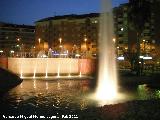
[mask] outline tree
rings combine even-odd
[[[142,34],[144,29],[145,23],[150,21],[151,13],[151,5],[150,1],[144,0],[130,0],[129,3],[129,8],[130,8],[129,12],[128,16],[129,15],[130,26],[129,29],[131,29],[131,28],[135,30],[137,34],[136,47],[137,50],[136,53],[135,63],[137,75],[140,75],[141,67],[139,63],[140,62],[139,58],[140,54],[140,39],[142,38]]]

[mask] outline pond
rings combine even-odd
[[[43,114],[56,113],[60,111],[66,112],[73,112],[76,110],[82,110],[93,107],[97,107],[102,106],[101,102],[96,100],[92,98],[93,90],[91,86],[92,80],[54,80],[50,81],[40,80],[24,80],[22,83],[3,95],[2,96],[0,100],[0,102],[1,108],[4,107],[3,111],[2,109],[1,109],[1,113],[6,114],[29,114]],[[108,102],[110,101],[104,103],[106,104],[115,104],[128,101],[134,100],[138,100],[155,99],[160,98],[160,90],[158,89],[153,89],[149,88],[145,85],[139,85],[139,86],[131,88],[125,87],[119,87],[119,91],[124,95],[123,99],[117,100],[113,102],[115,103]]]

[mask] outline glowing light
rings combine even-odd
[[[69,68],[69,73],[68,77],[71,77],[70,73],[71,75],[71,63],[70,61]]]
[[[60,77],[60,63],[58,66],[57,77]]]
[[[100,101],[111,101],[117,99],[117,81],[116,64],[115,57],[116,59],[115,51],[115,47],[112,36],[114,35],[113,32],[114,30],[113,25],[113,21],[110,19],[113,17],[112,14],[111,0],[102,0],[102,12],[100,22],[100,27],[99,34],[100,32],[99,41],[99,62],[98,79],[98,83],[96,91],[95,98]],[[119,49],[119,46],[117,46],[117,49]],[[103,14],[106,13],[108,14]],[[109,22],[106,22],[107,21]]]
[[[0,53],[3,53],[3,50],[0,50]]]
[[[139,58],[146,60],[151,60],[153,58],[149,56],[139,56]]]
[[[47,59],[46,69],[46,73],[45,78],[48,78],[48,61]]]
[[[113,40],[114,44],[116,41],[116,39],[114,37]]]
[[[12,50],[9,52],[14,53],[14,51]]]
[[[44,54],[40,57],[43,58],[47,58],[47,55]]]
[[[48,82],[46,82],[46,90],[48,90]]]
[[[45,79],[46,78],[48,78],[48,75],[46,71]]]
[[[116,59],[120,60],[124,60],[124,58],[125,57],[121,56]]]
[[[77,57],[78,57],[82,56],[79,54],[74,55]]]
[[[95,97],[99,100],[112,100],[116,98],[117,94],[117,90],[115,85],[116,84],[112,82],[111,78],[107,77],[109,76],[104,76],[104,78],[105,79],[101,80],[101,82],[97,90],[99,92],[97,92]]]
[[[62,39],[63,38],[59,38],[59,41],[61,45]]]
[[[82,62],[80,65],[80,71],[79,75],[81,78],[82,74],[81,72],[82,66]]]
[[[144,60],[151,60],[153,58],[148,56],[147,57],[143,57]]]
[[[40,37],[38,40],[40,45],[41,39]]]
[[[139,58],[143,59],[144,56],[139,56]]]
[[[35,81],[34,79],[33,84],[34,89],[36,89],[36,79]]]
[[[121,31],[125,30],[123,29],[125,28],[121,28]]]
[[[36,70],[37,64],[34,69],[34,73],[33,78],[37,77],[36,76]]]
[[[23,71],[21,69],[20,78],[23,78]]]
[[[69,73],[68,77],[70,78],[71,76]]]
[[[58,83],[57,87],[58,89],[59,91],[61,88],[61,86],[59,82]]]
[[[87,39],[87,38],[85,38],[84,40],[86,43]]]

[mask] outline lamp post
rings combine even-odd
[[[87,43],[87,38],[84,39],[85,43],[85,47],[87,51],[87,46],[86,41]]]
[[[60,46],[62,42],[62,38],[59,38]]]
[[[61,58],[62,50],[62,46],[63,48],[62,43],[62,38],[60,36],[59,40],[59,44],[60,52],[60,56]]]
[[[115,43],[116,42],[116,38],[113,38],[113,42]]]
[[[41,42],[41,38],[38,39],[39,45]]]

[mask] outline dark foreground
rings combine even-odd
[[[151,86],[156,88],[156,95],[154,98],[154,94],[150,94],[150,89],[148,88],[139,89],[137,95],[139,93],[143,96],[138,97],[133,100],[129,100],[131,101],[112,105],[106,105],[102,107],[98,107],[92,106],[85,107],[88,101],[88,99],[85,103],[85,99],[82,99],[82,96],[86,96],[86,94],[90,92],[88,80],[82,81],[53,81],[34,81],[30,80],[21,82],[22,84],[11,90],[6,93],[9,94],[4,97],[2,96],[0,100],[0,118],[8,120],[9,116],[13,118],[21,117],[23,119],[30,117],[39,120],[43,115],[43,119],[50,120],[48,119],[57,120],[66,120],[64,119],[71,120],[160,120],[160,92],[159,88],[160,82],[159,76],[153,77],[142,77],[136,78],[138,77],[125,76],[125,80],[124,77],[121,82],[121,85],[128,86],[133,86],[137,88],[139,84],[147,84],[147,86]],[[142,97],[149,94],[149,98],[142,100],[138,100]],[[124,90],[129,92],[129,89]]]
[[[82,115],[84,117],[81,119],[86,120],[160,120],[160,101],[158,98],[157,100],[153,100],[137,101],[128,102],[120,104],[105,106],[100,108],[94,109],[92,109],[86,110],[87,116],[86,114]],[[85,111],[84,112],[85,114]]]
[[[84,110],[80,110],[76,109],[77,110],[71,110],[66,108],[62,109],[60,109],[50,106],[44,107],[46,106],[41,106],[37,107],[31,104],[25,105],[26,106],[21,105],[17,108],[13,108],[13,106],[0,106],[4,108],[2,109],[0,111],[2,120],[3,119],[10,117],[8,116],[14,115],[15,117],[21,115],[27,116],[29,117],[31,115],[36,115],[33,117],[37,117],[37,119],[41,119],[38,117],[43,116],[46,118],[44,119],[51,119],[51,115],[58,118],[52,118],[58,120],[58,119],[62,120],[66,119],[89,120],[160,120],[160,99],[156,99],[156,100],[138,100],[130,102],[116,104],[114,105],[108,105],[101,107],[96,107],[88,108]]]

